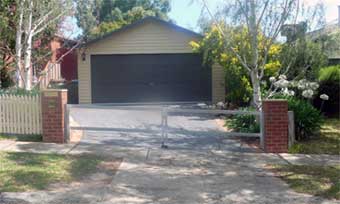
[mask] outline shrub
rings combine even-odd
[[[340,79],[340,65],[336,65],[338,66],[332,66],[326,67],[324,68],[319,71],[319,80],[321,83],[326,82],[330,82],[339,83]]]
[[[282,95],[275,95],[274,98],[279,99],[286,99],[288,102],[288,107],[289,111],[293,111],[294,112],[294,116],[295,130],[296,140],[306,140],[310,138],[311,136],[315,136],[319,131],[323,122],[323,118],[320,111],[314,107],[311,103],[305,100],[292,97],[290,97]]]
[[[312,136],[319,132],[321,125],[323,121],[322,116],[320,111],[313,107],[313,105],[307,101],[299,99],[292,98],[288,98],[288,106],[289,110],[294,112],[295,127],[296,139],[299,140],[304,140],[308,139]]]
[[[28,91],[24,89],[16,88],[9,88],[7,89],[0,89],[0,94],[7,94],[23,96],[30,95],[38,95],[40,92],[37,88],[32,90]]]
[[[331,116],[339,117],[339,106],[340,106],[339,102],[340,94],[339,96],[340,90],[340,65],[336,66],[334,66],[326,67],[320,70],[319,75],[320,86],[319,91],[320,94],[326,94],[330,97],[328,101],[324,101],[323,109],[322,110],[326,115]],[[317,107],[321,107],[322,101],[318,96],[314,101],[314,105]]]
[[[226,123],[227,127],[232,129],[238,132],[251,133],[256,133],[260,132],[260,124],[256,121],[256,117],[253,115],[235,115]],[[254,109],[252,108],[243,108],[239,110],[250,111],[254,111]]]
[[[225,68],[225,75],[226,97],[226,101],[231,104],[237,106],[244,106],[248,105],[251,99],[252,93],[252,88],[249,79],[246,74],[243,68],[239,66],[233,65],[226,65]]]

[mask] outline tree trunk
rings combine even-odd
[[[32,70],[31,63],[32,45],[32,37],[30,34],[28,38],[27,37],[27,42],[25,54],[25,58],[24,62],[25,66],[24,71],[25,69],[25,89],[27,90],[31,90],[32,86]]]
[[[32,46],[32,40],[33,36],[32,25],[33,5],[33,0],[30,0],[29,5],[29,13],[26,31],[27,39],[25,49],[24,69],[25,77],[25,89],[27,90],[31,90],[32,86],[32,68],[31,64]]]
[[[16,43],[15,48],[16,52],[15,56],[16,64],[16,83],[19,88],[24,88],[24,86],[22,74],[23,69],[22,68],[22,36],[23,30],[22,28],[23,24],[24,6],[25,0],[21,0],[20,2],[19,13],[19,18],[16,30]]]
[[[252,70],[251,73],[251,78],[253,89],[253,105],[257,110],[261,110],[261,102],[262,104],[261,95],[261,91],[260,82],[257,71],[256,70]]]
[[[261,95],[260,78],[258,74],[258,60],[259,56],[258,49],[258,30],[257,26],[256,7],[255,0],[250,0],[250,11],[249,22],[249,26],[248,28],[250,37],[251,45],[251,70],[250,72],[253,89],[253,104],[256,109],[259,110],[261,109]]]

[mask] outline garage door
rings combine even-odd
[[[136,55],[95,55],[91,56],[91,73],[92,95],[92,103],[115,103],[138,102],[160,102],[183,101],[211,101],[211,70],[207,67],[203,66],[201,56],[194,54],[140,54]]]

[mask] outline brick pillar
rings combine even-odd
[[[263,100],[264,132],[264,146],[265,152],[270,153],[284,153],[288,151],[288,104],[286,100]]]
[[[64,143],[65,141],[64,121],[65,111],[65,106],[67,103],[67,90],[47,89],[42,92],[42,116],[43,138],[43,142],[60,143]]]

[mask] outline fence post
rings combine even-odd
[[[283,153],[288,152],[288,104],[286,100],[263,100],[264,126],[264,147],[265,152],[270,153]]]
[[[64,117],[65,117],[64,121],[65,125],[65,140],[67,143],[70,142],[70,118],[69,120],[70,116],[70,109],[69,105],[65,104],[65,113]]]
[[[166,144],[168,137],[168,113],[166,107],[163,107],[161,112],[162,118],[161,125],[162,131],[161,129],[162,141],[161,148],[167,148],[168,146]]]
[[[265,138],[264,131],[264,114],[262,110],[260,113],[260,146],[263,150],[265,148],[264,143],[264,136]]]
[[[289,149],[295,142],[295,129],[294,112],[292,111],[288,111],[288,132],[289,136],[288,145]]]
[[[43,140],[44,142],[61,143],[65,143],[65,128],[64,130],[65,124],[65,109],[67,102],[67,90],[61,89],[60,90],[56,89],[47,89],[42,92],[41,98],[42,96],[42,118]]]

